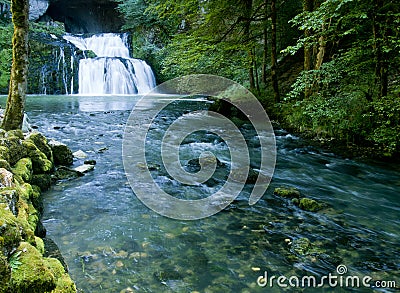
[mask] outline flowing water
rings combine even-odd
[[[248,206],[249,184],[227,209],[211,217],[196,221],[181,221],[169,219],[152,212],[136,198],[127,182],[122,163],[121,152],[124,128],[131,110],[139,96],[106,96],[92,97],[70,96],[33,96],[28,98],[27,111],[31,123],[47,136],[68,144],[73,151],[82,150],[97,162],[95,170],[81,178],[56,184],[44,195],[45,211],[43,220],[48,236],[57,243],[68,264],[70,272],[78,287],[86,292],[301,292],[305,289],[284,288],[270,282],[264,288],[257,285],[257,279],[260,275],[292,277],[314,276],[319,280],[330,273],[338,276],[336,268],[345,265],[348,271],[344,276],[371,276],[373,280],[396,281],[400,286],[400,199],[400,170],[394,165],[358,162],[341,158],[306,145],[303,141],[282,130],[276,130],[278,152],[277,165],[271,184],[263,198],[254,206]],[[150,162],[158,162],[159,156],[157,149],[164,130],[178,116],[191,110],[204,109],[207,105],[200,100],[180,102],[165,110],[154,122],[147,139],[150,149],[147,153]],[[216,153],[222,163],[230,159],[225,144],[212,134],[198,132],[189,137],[182,146],[181,156],[186,161],[197,152],[205,149]],[[274,188],[281,186],[296,187],[304,195],[325,203],[328,207],[317,213],[302,211],[288,200],[273,195]],[[153,176],[160,186],[178,196],[188,193],[187,189],[167,176],[162,168],[154,167]],[[370,288],[346,288],[339,284],[334,288],[306,290],[316,292],[373,292]],[[257,140],[251,128],[244,124],[243,133],[253,147],[253,154],[257,153]],[[203,194],[212,193],[226,174],[216,173],[215,183],[201,186]],[[298,248],[306,237],[310,243],[304,253]],[[390,292],[394,289],[376,289],[375,291]],[[74,166],[82,164],[82,160],[76,160]]]

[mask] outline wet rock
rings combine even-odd
[[[43,256],[46,257],[54,258],[60,261],[60,262],[63,266],[66,272],[68,272],[68,268],[64,258],[61,253],[58,246],[52,239],[45,237],[44,239],[43,237],[44,247],[44,252]]]
[[[82,173],[86,173],[93,170],[94,169],[94,165],[85,164],[80,166],[79,166],[73,169],[76,171]]]
[[[53,154],[54,159],[54,163],[57,165],[61,165],[68,166],[73,164],[73,156],[72,152],[68,147],[68,146],[60,142],[53,140],[52,139],[49,143],[50,148],[51,147]]]
[[[29,158],[23,158],[16,163],[12,169],[13,174],[20,176],[23,181],[26,182],[30,182],[32,178],[33,171],[32,160]]]
[[[83,173],[73,169],[69,168],[65,166],[59,166],[54,173],[52,178],[55,180],[69,180],[77,178],[83,176]]]
[[[299,205],[300,209],[305,210],[305,211],[316,212],[322,209],[323,209],[323,205],[317,202],[316,200],[308,198],[302,198],[301,200],[300,198]]]
[[[187,171],[192,172],[199,172],[201,168],[201,166],[206,167],[204,168],[210,167],[215,165],[217,167],[223,167],[225,164],[220,161],[217,157],[213,156],[202,156],[202,157],[189,160],[186,166]]]
[[[74,151],[73,156],[78,159],[83,159],[87,158],[88,155],[84,152],[81,150],[79,150],[75,152]]]
[[[296,188],[288,187],[290,188],[284,187],[278,187],[280,188],[275,188],[274,192],[274,196],[275,195],[282,197],[291,199],[294,198],[299,198],[300,196],[300,190],[299,192]]]
[[[294,239],[291,246],[291,252],[297,255],[302,256],[307,255],[309,252],[312,246],[310,240],[307,238],[300,238],[298,239]]]
[[[96,160],[86,160],[85,159],[84,164],[92,165],[96,165],[97,161],[96,163]]]
[[[45,191],[47,191],[51,186],[52,181],[51,179],[51,175],[49,174],[36,174],[38,175],[33,175],[30,183],[39,187],[42,192]]]
[[[97,150],[98,153],[103,153],[109,149],[108,147],[104,147]]]

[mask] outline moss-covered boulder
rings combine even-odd
[[[50,188],[52,183],[51,176],[50,174],[39,174],[35,175],[35,173],[32,177],[31,184],[34,185],[38,186],[42,192],[45,191],[46,191]]]
[[[68,148],[68,146],[60,142],[53,140],[52,140],[48,143],[51,148],[53,153],[54,163],[57,165],[61,165],[68,166],[73,164],[73,155],[72,151]]]
[[[311,243],[309,239],[304,237],[305,238],[300,238],[293,240],[291,247],[291,252],[297,255],[302,256],[309,254],[310,250],[312,247]]]
[[[299,198],[301,194],[300,195],[300,191],[295,188],[291,187],[277,187],[279,188],[275,188],[274,193],[276,195],[282,197],[291,199],[294,198]]]
[[[53,155],[51,147],[49,146],[47,138],[40,133],[38,132],[33,132],[35,133],[31,133],[26,139],[32,141],[39,150],[45,154],[48,160],[53,161]]]
[[[16,253],[21,252],[18,259],[19,265],[12,270],[10,286],[12,288],[12,292],[20,293],[25,292],[39,293],[46,292],[50,292],[55,289],[57,280],[55,274],[58,273],[58,268],[50,269],[51,265],[44,259],[38,250],[27,242],[21,242],[21,243],[16,252]]]
[[[7,147],[3,145],[0,145],[0,159],[8,162],[10,159],[9,151]],[[5,144],[5,140],[3,138],[3,144]]]
[[[316,200],[308,198],[302,198],[301,200],[300,198],[299,205],[300,209],[305,210],[305,211],[316,212],[322,209],[323,209],[323,205],[317,202]]]
[[[0,168],[7,169],[5,170],[11,171],[12,169],[10,165],[7,160],[1,159],[1,153],[0,155]]]
[[[10,164],[11,165],[13,165],[21,159],[27,156],[27,151],[25,147],[23,146],[22,141],[23,141],[20,137],[16,136],[11,132],[7,132],[7,134],[4,138],[0,138],[0,146],[3,146],[2,150],[0,150],[3,159],[7,160]],[[7,150],[3,149],[6,148]]]
[[[32,141],[27,140],[22,143],[25,148],[26,148],[27,152],[27,156],[31,159],[33,172],[36,174],[48,173],[53,170],[53,165],[52,161],[49,160],[44,153],[40,151]]]
[[[30,182],[32,178],[32,174],[33,170],[32,161],[30,158],[23,158],[16,163],[12,169],[12,173],[21,177],[21,179],[25,182]]]

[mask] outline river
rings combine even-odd
[[[97,162],[95,170],[78,179],[58,183],[45,193],[43,222],[47,230],[47,235],[57,243],[69,267],[69,271],[79,288],[87,292],[298,292],[304,289],[293,289],[287,281],[312,275],[318,280],[333,273],[339,277],[355,276],[361,280],[366,276],[372,277],[371,285],[378,280],[386,281],[377,285],[390,285],[393,280],[400,286],[400,172],[398,166],[385,163],[365,163],[343,158],[308,145],[300,139],[280,129],[275,132],[277,144],[277,164],[271,184],[262,199],[254,206],[248,206],[250,184],[227,209],[211,217],[194,221],[182,221],[166,218],[149,209],[138,200],[129,185],[124,172],[122,157],[123,132],[129,115],[139,96],[114,96],[96,97],[74,96],[29,96],[26,109],[31,124],[48,137],[64,142],[74,151],[81,150]],[[273,195],[274,188],[281,186],[296,187],[303,195],[325,203],[326,209],[316,213],[303,211],[286,199]],[[227,160],[226,147],[220,140],[199,133],[192,137],[189,148],[183,148],[183,157],[191,155],[190,149],[206,149],[216,152],[222,161]],[[177,194],[184,192],[183,188],[162,172],[153,176],[160,186]],[[338,283],[335,288],[316,288],[309,291],[344,292],[373,292],[361,284],[359,289]],[[155,130],[161,130],[175,119],[177,110],[169,109],[153,126]],[[202,100],[180,103],[176,108],[183,112],[206,107]],[[260,275],[277,276],[262,288],[256,283]],[[301,253],[294,248],[307,237],[307,252]],[[205,194],[212,193],[214,186],[204,184],[201,189]],[[157,133],[150,137],[150,145],[158,145],[159,141]],[[255,134],[245,127],[243,131],[250,141]],[[159,154],[148,151],[149,160],[157,160]],[[276,282],[279,276],[287,277],[285,281],[280,285]],[[380,292],[391,292],[392,289],[374,288]],[[340,275],[336,271],[339,267],[348,270]],[[74,165],[79,166],[84,161],[76,159]]]

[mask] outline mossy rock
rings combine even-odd
[[[4,145],[1,145],[0,148],[0,158],[4,160],[9,161],[10,158],[9,153],[8,147]],[[3,137],[2,141],[4,144],[6,140]]]
[[[15,130],[11,130],[6,132],[4,136],[5,138],[16,137],[22,140],[24,139],[24,135],[22,131],[23,130],[17,129]]]
[[[23,229],[23,225],[21,225],[17,219],[7,207],[6,204],[0,204],[0,248],[3,254],[7,255],[17,248],[19,244],[22,239],[21,233]]]
[[[35,244],[36,249],[40,252],[40,254],[44,255],[45,252],[45,248],[43,239],[39,237],[35,236],[35,240],[36,246]]]
[[[311,243],[309,239],[304,237],[305,238],[301,238],[293,240],[291,247],[291,252],[297,255],[302,256],[309,254],[309,250],[310,251],[312,247]]]
[[[46,191],[50,188],[52,183],[50,174],[38,174],[32,176],[31,184],[34,185],[38,186],[42,192],[45,191]]]
[[[14,216],[17,216],[19,211],[19,207],[18,203],[19,199],[19,194],[16,189],[10,188],[4,188],[0,190],[0,203],[5,204],[8,210],[10,210]]]
[[[75,284],[67,273],[65,273],[60,277],[58,278],[56,286],[56,289],[53,290],[52,293],[72,293],[77,292],[77,290]]]
[[[52,140],[48,143],[51,148],[53,153],[54,163],[57,165],[61,165],[68,166],[73,164],[73,155],[72,151],[68,148],[68,146],[60,142],[53,140]]]
[[[23,142],[23,144],[27,151],[27,155],[32,161],[32,165],[33,173],[36,174],[48,173],[53,170],[53,163],[49,160],[47,159],[46,155],[37,148],[35,144],[31,141],[28,140]]]
[[[19,293],[28,292],[35,293],[50,292],[56,288],[57,279],[53,272],[59,273],[59,268],[54,268],[53,264],[44,259],[38,250],[30,244],[26,242],[21,242],[20,246],[18,247],[17,252],[21,251],[18,261],[21,263],[17,268],[12,270],[10,286],[12,292]]]
[[[299,198],[300,196],[300,191],[295,188],[291,187],[287,188],[288,187],[279,187],[274,189],[274,194],[281,197],[292,199],[293,198]]]
[[[9,171],[13,170],[12,169],[10,165],[7,160],[1,158],[1,154],[0,156],[0,168],[3,168]]]
[[[43,212],[43,200],[42,200],[40,187],[35,185],[33,185],[31,187],[32,189],[32,193],[30,193],[30,198],[29,198],[33,205],[41,215]]]
[[[15,136],[11,136],[11,137],[4,138],[0,138],[0,146],[2,146],[1,150],[0,148],[1,157],[6,160],[11,164],[9,165],[13,165],[21,159],[27,156],[27,151],[25,147],[23,146],[22,141],[19,137]]]
[[[8,287],[11,276],[11,270],[7,261],[7,259],[0,251],[0,292],[8,292]]]
[[[40,133],[38,132],[34,132],[27,137],[27,141],[28,140],[32,141],[39,150],[45,154],[48,160],[53,161],[53,155],[51,147],[49,146],[47,138]]]
[[[30,182],[32,178],[32,160],[29,158],[22,158],[16,163],[12,169],[13,174],[16,175],[20,176],[23,181],[26,182]]]
[[[299,202],[299,208],[303,210],[312,212],[316,212],[322,209],[323,209],[323,205],[317,202],[316,200],[308,198],[301,198]]]

